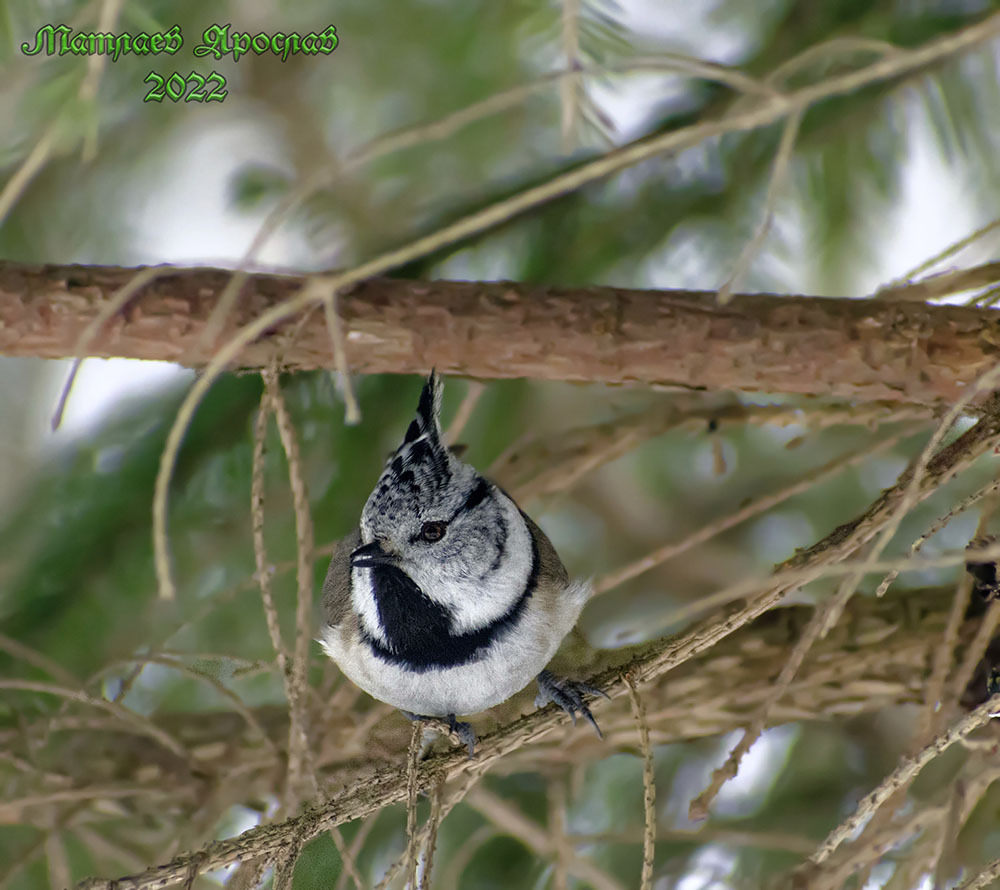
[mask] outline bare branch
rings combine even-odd
[[[468,797],[469,803],[503,832],[516,838],[537,855],[544,858],[552,857],[555,852],[551,838],[541,830],[541,826],[531,820],[508,802],[486,790],[480,785],[471,790]],[[622,890],[621,885],[610,875],[570,849],[567,853],[566,870],[598,890]]]
[[[1000,693],[992,697],[949,728],[913,757],[903,759],[899,766],[873,791],[860,802],[851,816],[834,829],[810,859],[813,864],[821,864],[871,816],[900,787],[908,783],[932,760],[962,738],[989,721],[1000,708]]]
[[[425,373],[432,365],[442,372],[489,379],[524,376],[540,379],[651,383],[689,388],[780,392],[915,404],[952,402],[1000,356],[1000,319],[994,311],[977,307],[930,306],[908,300],[872,301],[772,295],[735,295],[727,307],[716,305],[713,291],[641,291],[612,288],[569,289],[505,282],[418,282],[375,278],[338,297],[338,313],[346,327],[345,362],[357,372]],[[211,360],[211,349],[195,349],[196,341],[231,273],[220,270],[147,268],[144,287],[132,289],[124,305],[113,300],[134,279],[134,270],[102,267],[39,267],[0,262],[0,352],[14,356],[61,357],[73,354],[83,328],[94,328],[89,354],[179,361],[198,367]],[[238,351],[239,366],[266,368],[279,353],[283,366],[293,370],[335,366],[330,337],[321,317],[297,330],[274,317],[299,287],[301,278],[253,275],[240,305],[233,310],[232,324],[261,330]]]
[[[997,859],[992,862],[981,872],[959,885],[955,890],[981,890],[986,887],[993,881],[1000,877],[1000,859]]]
[[[677,541],[666,544],[625,566],[611,571],[600,577],[594,582],[594,595],[602,594],[648,571],[693,547],[805,491],[847,468],[879,452],[894,447],[907,433],[888,437],[859,450],[837,458],[814,470],[779,491],[759,497],[721,518],[710,522]],[[702,613],[711,606],[702,599],[695,603],[698,613]],[[679,616],[675,614],[673,620],[680,620]]]
[[[444,787],[443,777],[439,777],[432,793],[431,808],[426,827],[428,835],[424,850],[424,862],[420,885],[420,890],[430,890],[430,878],[437,841],[437,836],[442,818],[442,810]]]
[[[629,676],[625,675],[624,679],[627,686],[639,736],[640,749],[643,761],[644,817],[643,850],[642,870],[640,884],[641,890],[651,890],[652,886],[655,849],[656,825],[654,766],[648,723],[646,717],[644,704],[634,683]]]
[[[755,256],[765,240],[774,218],[779,193],[784,184],[802,117],[802,112],[798,111],[791,114],[786,118],[777,152],[773,164],[765,196],[762,218],[753,237],[744,247],[730,275],[718,291],[716,299],[720,305],[728,305],[732,300],[734,287],[743,277],[749,269]]]
[[[189,753],[182,744],[147,717],[131,710],[116,702],[90,695],[78,689],[66,688],[51,684],[27,680],[0,678],[0,689],[30,691],[53,695],[72,701],[81,702],[109,713],[127,727],[158,741],[165,748],[186,762],[190,759]]]
[[[295,513],[297,552],[296,632],[288,681],[289,705],[291,714],[287,782],[285,801],[286,811],[293,812],[304,795],[303,785],[310,753],[306,709],[308,658],[311,638],[314,533],[297,437],[280,387],[277,373],[270,369],[263,374],[265,385],[276,420],[280,438],[286,455]]]
[[[266,624],[278,666],[282,676],[288,701],[292,701],[292,694],[289,688],[289,665],[290,659],[282,638],[280,625],[271,585],[271,573],[267,561],[264,533],[264,464],[267,421],[271,411],[271,402],[266,385],[263,390],[254,425],[251,480],[251,525],[255,559],[256,577],[260,590]]]
[[[417,767],[423,724],[419,719],[413,721],[407,760],[407,809],[406,832],[407,839],[406,862],[407,885],[408,890],[417,890],[416,880],[418,843],[417,837]]]
[[[693,820],[707,819],[709,807],[725,783],[736,776],[741,762],[767,726],[771,710],[788,690],[810,649],[816,641],[840,615],[846,603],[853,594],[857,584],[858,575],[851,575],[844,579],[836,594],[817,607],[813,616],[806,628],[799,636],[781,672],[770,688],[765,702],[758,710],[722,766],[714,770],[708,785],[689,805],[689,818]]]

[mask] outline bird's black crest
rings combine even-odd
[[[416,417],[409,426],[403,440],[403,445],[411,444],[422,436],[426,436],[437,442],[440,437],[439,415],[440,411],[442,390],[442,382],[436,371],[432,370],[422,388],[417,407]]]
[[[409,425],[402,442],[386,461],[385,467],[366,508],[370,516],[392,516],[418,513],[421,506],[451,485],[453,474],[452,460],[448,448],[442,443],[439,417],[443,384],[436,371],[431,371],[422,388],[414,418]]]
[[[398,481],[406,467],[423,466],[435,476],[444,481],[450,480],[447,449],[441,442],[441,432],[439,419],[443,386],[441,379],[433,369],[425,382],[420,394],[415,417],[408,427],[402,443],[388,461],[388,466]]]

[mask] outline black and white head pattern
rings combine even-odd
[[[433,370],[422,389],[416,413],[398,449],[391,455],[363,509],[360,524],[363,545],[374,545],[389,558],[386,564],[352,569],[352,594],[364,634],[377,654],[419,670],[464,663],[472,658],[516,620],[538,576],[537,550],[521,511],[507,495],[450,452],[443,442],[439,419],[442,381]]]

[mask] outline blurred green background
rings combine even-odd
[[[25,2],[1,0],[0,13],[0,167],[10,205],[0,224],[0,260],[38,263],[238,265],[268,213],[315,176],[325,181],[256,255],[252,265],[303,272],[349,266],[631,140],[723,113],[741,98],[728,88],[649,65],[671,52],[735,66],[759,78],[823,41],[840,41],[788,79],[794,86],[870,60],[878,40],[911,47],[979,21],[997,4],[891,0],[529,3],[523,2]],[[173,605],[156,600],[150,537],[151,495],[161,447],[191,374],[150,372],[126,363],[88,361],[70,397],[65,427],[53,435],[47,426],[69,363],[0,359],[0,654],[0,677],[81,686],[155,719],[232,710],[232,694],[263,714],[285,703],[253,577],[249,500],[253,423],[262,388],[258,375],[228,375],[212,388],[184,442],[170,499],[170,535],[180,595]],[[559,456],[568,435],[667,411],[786,405],[800,420],[781,426],[691,423],[653,435],[564,490],[523,505],[544,525],[574,576],[599,576],[897,430],[903,441],[591,602],[580,625],[591,646],[613,648],[678,631],[675,611],[743,577],[756,576],[863,510],[925,444],[930,427],[820,422],[833,401],[509,381],[488,384],[462,434],[470,461],[484,470],[512,446],[540,471]],[[956,60],[822,104],[806,114],[771,232],[738,289],[861,297],[995,217],[1000,195],[1000,94],[995,41]],[[779,128],[725,137],[624,171],[399,272],[404,277],[490,279],[630,287],[719,287],[758,225]],[[687,805],[738,736],[729,733],[656,746],[659,825],[654,886],[693,890],[761,886],[802,859],[902,752],[913,709],[899,707],[857,717],[788,723],[767,731],[702,826],[687,821]],[[56,886],[94,874],[113,877],[249,826],[275,809],[280,781],[210,800],[115,797],[4,807],[45,789],[136,784],[113,765],[127,755],[109,728],[69,719],[90,711],[37,692],[0,688],[0,725],[7,748],[0,775],[0,889]],[[421,381],[383,376],[356,381],[364,420],[348,428],[336,379],[319,372],[282,378],[301,446],[318,546],[350,531],[384,460],[408,424]],[[576,848],[626,887],[638,885],[642,817],[641,761],[633,745],[603,748],[559,769],[499,771],[484,784],[539,826],[550,826],[552,785],[566,783],[568,830],[589,837]],[[554,865],[462,803],[442,826],[434,886],[543,887],[552,882]],[[102,20],[115,32],[182,28],[186,45],[176,56],[125,56],[96,72],[87,57],[25,57],[19,49],[47,21],[93,32]],[[249,33],[336,30],[341,43],[331,55],[193,59],[203,29],[219,21]],[[268,433],[266,505],[268,560],[281,566],[295,559],[295,530],[285,462],[274,426]],[[402,849],[405,813],[396,807],[344,833],[359,844],[361,876],[373,885]],[[163,73],[217,70],[229,81],[225,103],[143,103],[149,69]],[[908,516],[890,552],[898,555],[940,512],[990,478],[980,466]],[[341,858],[326,835],[308,846],[295,872],[295,888],[340,886]],[[499,112],[434,133],[408,131],[525,83],[540,85]],[[989,800],[962,853],[971,864],[1000,855]],[[975,510],[953,522],[927,549],[962,547],[977,527]],[[294,625],[294,575],[283,570],[274,583],[287,641]],[[341,687],[314,645],[310,679],[325,694]],[[954,585],[957,570],[904,575],[898,586]],[[469,384],[447,381],[444,420],[452,418]],[[905,850],[876,869],[869,887],[892,881]],[[574,64],[591,72],[561,83],[544,77]],[[995,242],[961,254],[968,265],[996,250]],[[402,132],[411,144],[398,148],[378,140]],[[372,703],[358,699],[349,720],[361,719]],[[831,588],[821,583],[800,595],[807,602]],[[391,713],[384,724],[409,732]]]

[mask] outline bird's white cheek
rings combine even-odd
[[[352,604],[365,630],[373,637],[384,645],[387,640],[380,621],[372,584],[372,573],[370,569],[352,568],[351,588]]]

